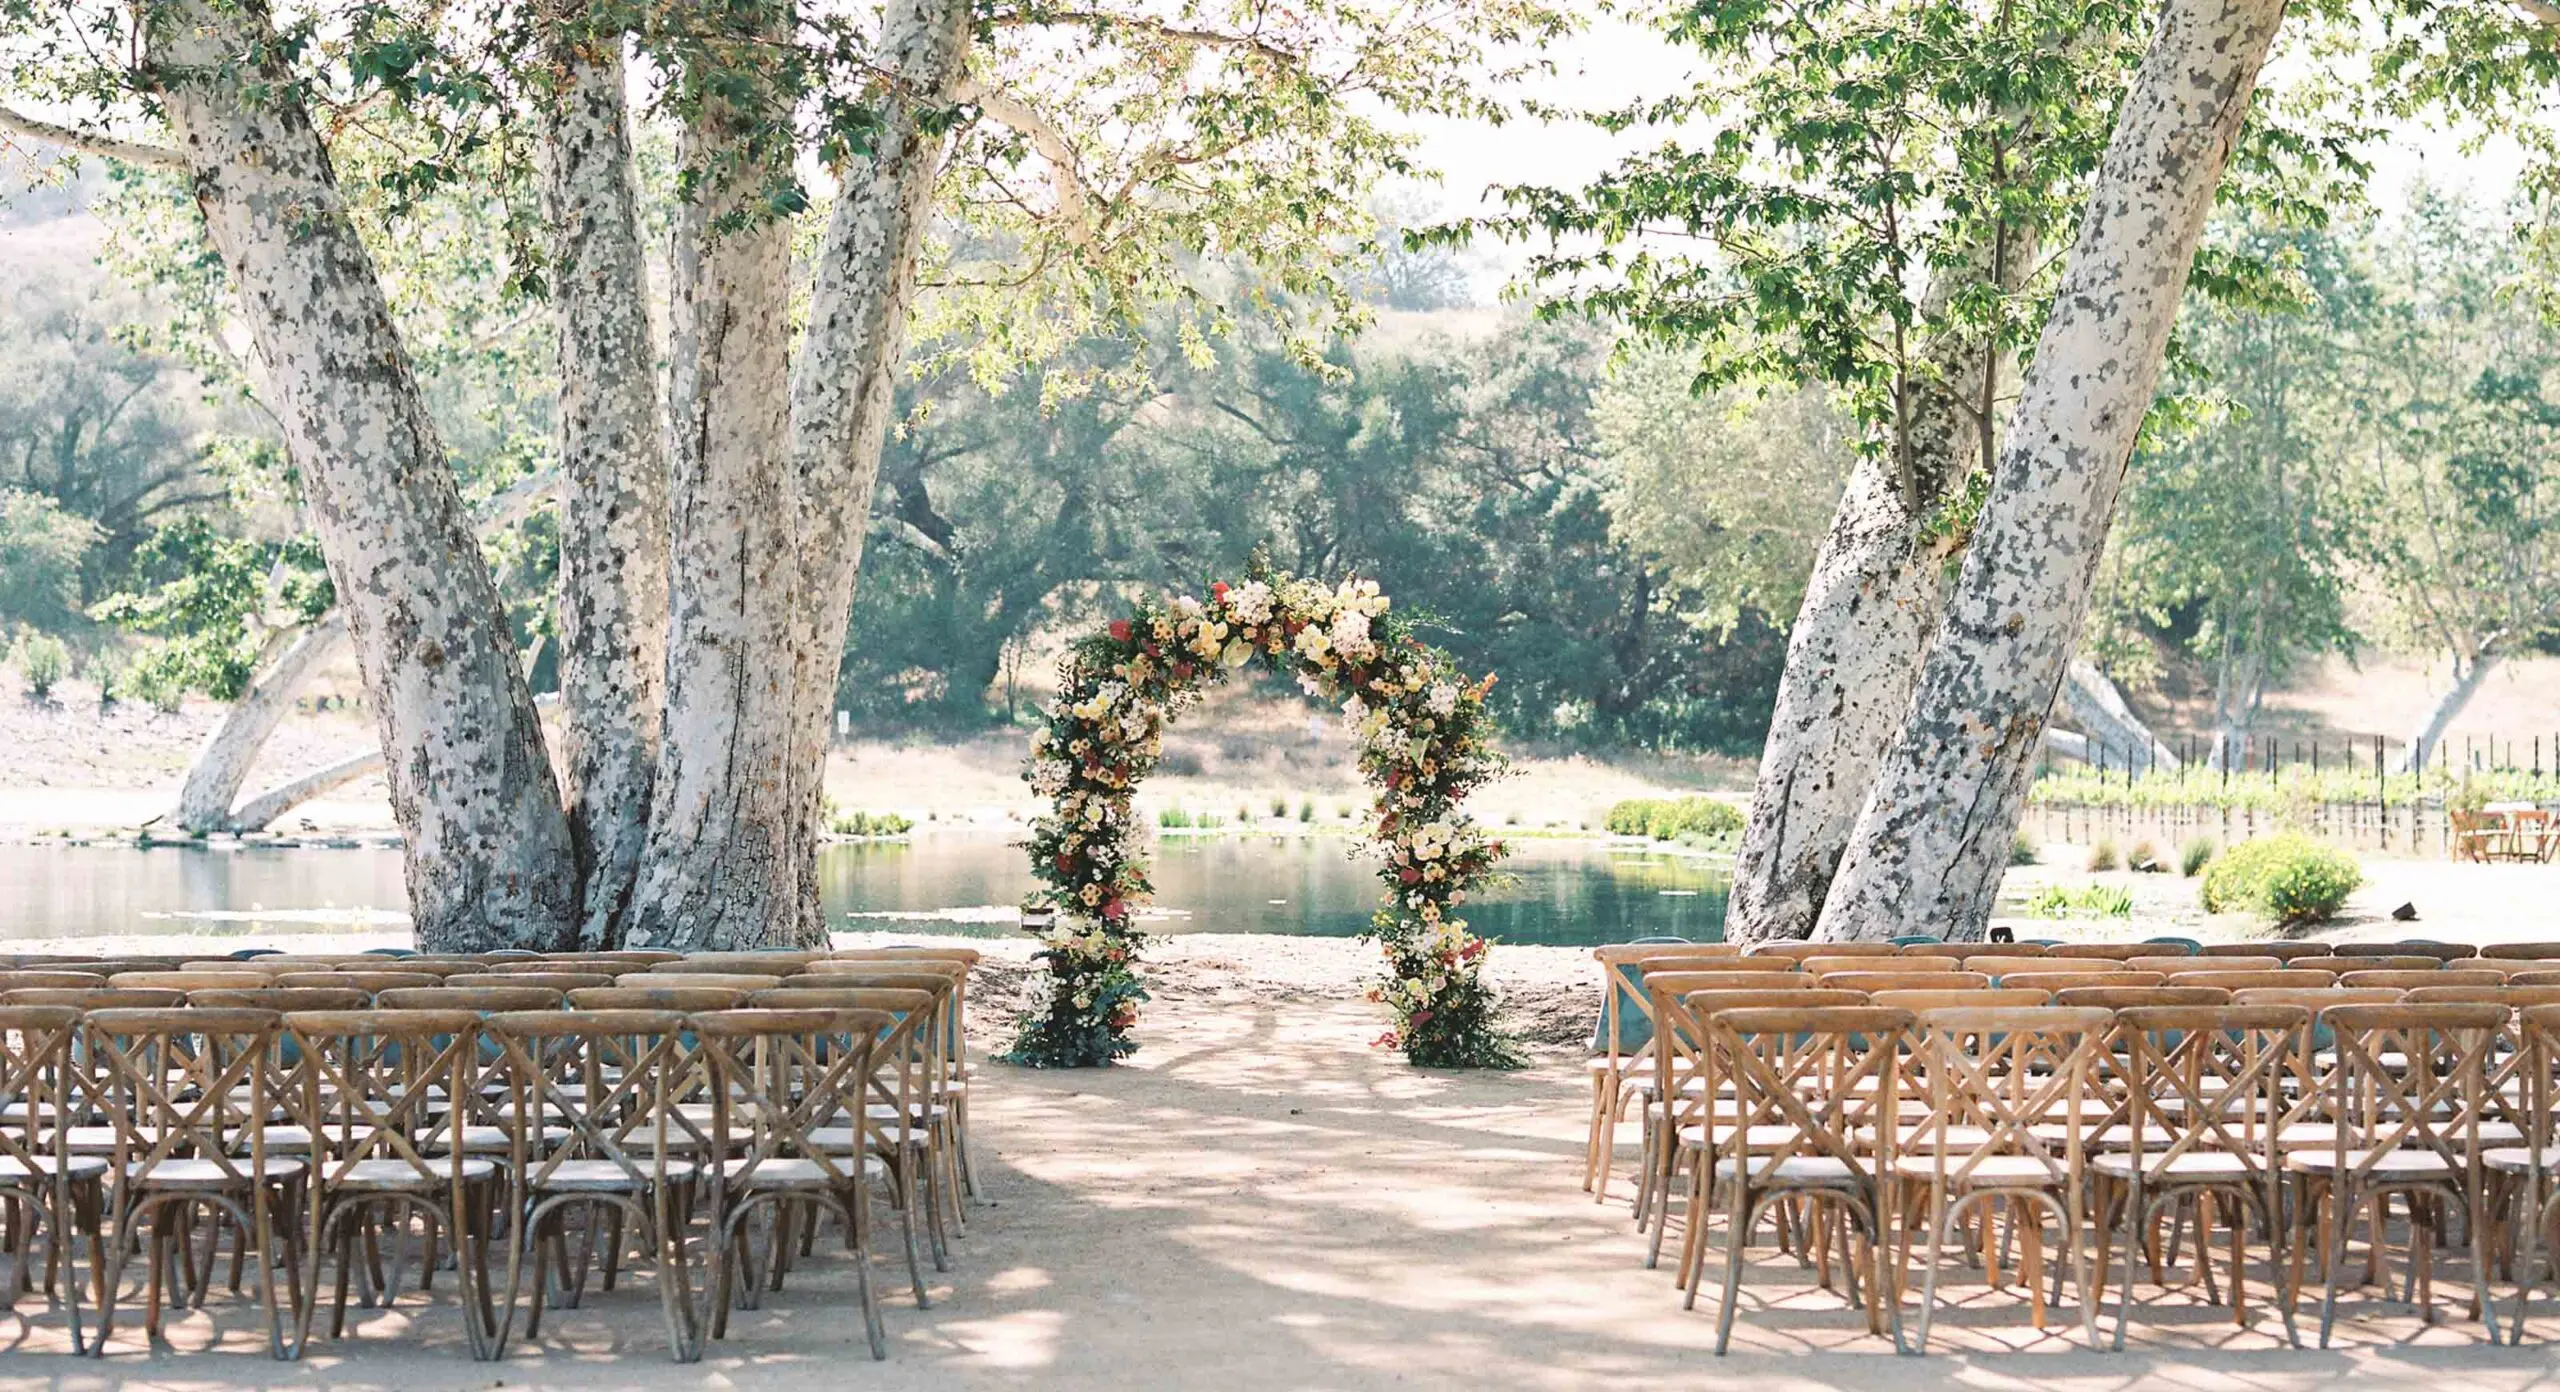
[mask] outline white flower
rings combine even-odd
[[[1177,614],[1186,618],[1199,618],[1204,612],[1204,607],[1198,599],[1187,594],[1174,599],[1172,607]]]
[[[1238,637],[1228,642],[1219,658],[1220,664],[1229,669],[1241,668],[1252,659],[1255,652],[1254,645]]]
[[[1444,682],[1433,685],[1429,690],[1426,699],[1427,708],[1437,717],[1445,718],[1453,714],[1459,698],[1458,688],[1454,684]]]
[[[1358,656],[1374,649],[1370,637],[1370,621],[1366,614],[1356,609],[1344,608],[1335,615],[1331,627],[1331,641],[1334,647],[1347,656]]]
[[[1249,625],[1258,625],[1271,616],[1273,609],[1273,595],[1269,585],[1254,579],[1230,590],[1227,596],[1228,606],[1240,622]]]
[[[1331,641],[1324,629],[1311,625],[1301,630],[1296,641],[1296,648],[1301,655],[1311,659],[1321,658],[1332,648]]]
[[[1363,699],[1355,695],[1344,702],[1341,708],[1346,722],[1356,728],[1362,725],[1369,716],[1369,708]]]

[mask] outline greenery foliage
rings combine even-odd
[[[829,817],[828,831],[835,836],[870,838],[889,838],[905,836],[914,829],[912,820],[897,813],[857,810],[834,810]]]
[[[11,650],[11,662],[19,673],[29,696],[40,701],[49,699],[54,688],[70,672],[71,658],[67,645],[52,635],[32,630],[21,631]]]
[[[2285,833],[2244,842],[2216,858],[2202,876],[2201,901],[2207,912],[2256,912],[2286,923],[2312,922],[2332,917],[2362,880],[2360,868],[2349,854],[2298,834]]]
[[[2214,858],[2218,850],[2217,843],[2210,837],[2197,836],[2189,838],[2181,847],[2179,861],[2179,872],[2183,878],[2196,878]]]
[[[2099,873],[2117,870],[2121,867],[2122,859],[2120,850],[2112,838],[2101,838],[2090,850],[2086,859],[2086,867],[2090,872]]]
[[[2101,885],[2069,886],[2056,885],[2043,887],[2029,899],[2025,907],[2026,915],[2035,918],[2130,918],[2133,907],[2131,894],[2121,887]]]
[[[1603,824],[1611,835],[1642,836],[1656,840],[1677,841],[1692,837],[1709,840],[1739,835],[1745,823],[1741,811],[1723,800],[1705,797],[1691,797],[1674,800],[1642,799],[1621,800],[1610,807]]]
[[[1387,894],[1370,930],[1386,961],[1370,998],[1391,1008],[1398,1024],[1378,1040],[1422,1066],[1512,1067],[1525,1060],[1494,1020],[1495,997],[1481,974],[1487,947],[1456,913],[1505,852],[1460,809],[1466,794],[1500,771],[1485,699],[1495,679],[1467,680],[1451,655],[1426,646],[1370,580],[1329,588],[1256,564],[1244,584],[1213,584],[1208,599],[1147,600],[1074,645],[1060,669],[1060,694],[1033,740],[1026,778],[1053,809],[1034,823],[1029,841],[1033,872],[1047,887],[1038,903],[1056,914],[1038,955],[1050,972],[1050,1000],[1022,1016],[1007,1060],[1038,1067],[1098,1066],[1134,1050],[1128,1032],[1146,995],[1135,968],[1144,940],[1135,915],[1153,891],[1133,846],[1132,791],[1158,763],[1163,725],[1208,686],[1245,667],[1290,673],[1310,695],[1339,704],[1360,739],[1360,767],[1378,792],[1372,836]]]
[[[54,498],[42,494],[0,486],[0,626],[24,625],[56,631],[71,627],[78,615],[83,567],[99,536],[99,527],[90,520],[65,510]]]

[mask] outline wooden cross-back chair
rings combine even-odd
[[[1898,1069],[1910,1012],[1869,1006],[1721,1007],[1704,1018],[1708,1094],[1730,1083],[1733,1110],[1717,1160],[1694,1170],[1681,1265],[1685,1308],[1693,1307],[1703,1279],[1706,1247],[1704,1215],[1714,1206],[1710,1191],[1721,1189],[1729,1218],[1716,1348],[1720,1356],[1729,1348],[1748,1239],[1773,1204],[1794,1198],[1808,1202],[1826,1264],[1832,1233],[1840,1234],[1851,1302],[1864,1306],[1870,1333],[1899,1332],[1899,1303],[1888,1294],[1882,1271],[1887,1241],[1881,1176],[1891,1164],[1890,1127],[1881,1146],[1869,1143],[1900,1090]]]
[[[708,1173],[710,1337],[725,1338],[731,1302],[754,1309],[769,1273],[777,1285],[792,1238],[792,1214],[812,1204],[835,1212],[855,1259],[858,1297],[874,1359],[886,1359],[885,1333],[871,1279],[868,1235],[869,1185],[887,1176],[887,1164],[866,1145],[833,1149],[819,1139],[832,1126],[866,1132],[874,1047],[898,1022],[886,1011],[780,1005],[694,1016],[690,1021],[702,1080],[713,1105],[709,1130],[712,1156],[723,1157]],[[753,1252],[752,1220],[761,1212],[771,1217],[771,1237],[761,1262]]]
[[[823,1126],[811,1132],[813,1141],[846,1155],[867,1150],[889,1166],[888,1196],[899,1218],[913,1295],[920,1309],[930,1300],[923,1278],[915,1219],[922,1210],[927,1245],[937,1270],[949,1270],[948,1233],[961,1221],[953,1194],[947,1111],[935,1105],[933,1077],[941,1065],[930,1043],[943,999],[927,988],[847,985],[833,988],[777,988],[749,998],[751,1007],[833,1008],[882,1013],[893,1022],[876,1038],[864,1125]],[[804,1254],[815,1225],[804,1231]]]
[[[1957,959],[1946,957],[1904,957],[1890,955],[1886,956],[1818,956],[1804,959],[1800,966],[1801,970],[1818,978],[1848,974],[1888,974],[1916,975],[1959,972],[1961,964]]]
[[[1949,962],[1950,970],[1911,972],[1896,970],[1882,970],[1828,973],[1818,978],[1819,988],[1849,990],[1871,993],[1902,990],[1951,991],[1975,991],[1991,989],[1991,979],[1983,974],[1952,970],[1953,963]]]
[[[0,991],[21,989],[101,987],[107,984],[107,977],[101,973],[82,971],[28,969],[0,972]]]
[[[2479,1128],[2486,1106],[2487,1071],[2507,1017],[2501,1007],[2472,1005],[2415,1006],[2396,1004],[2337,1005],[2326,1012],[2335,1050],[2324,1056],[2314,1084],[2326,1095],[2334,1139],[2327,1146],[2290,1148],[2284,1162],[2298,1183],[2292,1240],[2298,1265],[2311,1224],[2318,1221],[2324,1274],[2320,1344],[2329,1346],[2353,1217],[2375,1201],[2402,1196],[2408,1210],[2411,1283],[2427,1319],[2433,1321],[2432,1260],[2443,1218],[2435,1199],[2464,1210],[2473,1251],[2474,1311],[2494,1344],[2501,1341],[2486,1255],[2488,1222]]]
[[[1777,974],[1766,979],[1787,984],[1734,985],[1763,978],[1753,973],[1656,973],[1647,978],[1647,993],[1656,1024],[1658,1040],[1636,1214],[1639,1223],[1651,1225],[1646,1266],[1657,1266],[1669,1216],[1669,1200],[1685,1167],[1711,1167],[1723,1124],[1730,1119],[1730,1102],[1714,1093],[1704,1057],[1711,1044],[1704,1021],[1718,1009],[1768,1005],[1849,1006],[1867,1003],[1861,992],[1813,988],[1802,974]],[[1705,1222],[1704,1209],[1684,1213],[1684,1223],[1693,1231]]]
[[[1744,953],[1745,957],[1799,962],[1818,957],[1842,956],[1895,957],[1900,951],[1888,944],[1871,942],[1812,942],[1796,941],[1763,943],[1752,946]]]
[[[102,1222],[108,1164],[103,1158],[72,1155],[67,1142],[72,1124],[84,1116],[71,1085],[82,1021],[79,1009],[60,1005],[0,1005],[0,1097],[10,1105],[0,1120],[0,1207],[17,1260],[6,1295],[9,1307],[31,1286],[30,1264],[41,1248],[46,1293],[68,1313],[73,1351],[88,1353],[82,1314],[80,1281],[72,1263],[75,1237],[86,1238],[91,1272],[103,1271]]]
[[[2105,985],[2127,987],[2166,985],[2166,977],[2160,973],[2119,969],[2100,972],[2052,972],[2038,971],[2006,973],[1997,978],[1997,984],[2004,989],[2036,989],[2051,992],[2091,985]],[[2105,961],[2105,966],[2116,967],[2116,963]],[[2106,959],[2087,959],[2098,962]]]
[[[2503,1198],[2514,1213],[2509,1264],[2518,1279],[2510,1343],[2521,1345],[2533,1295],[2544,1282],[2539,1250],[2560,1217],[2560,1189],[2553,1182],[2560,1170],[2560,1133],[2556,1133],[2555,1118],[2560,1112],[2560,1031],[2560,1004],[2536,1004],[2519,1010],[2520,1069],[2524,1083],[2521,1138],[2518,1144],[2486,1148],[2482,1156],[2483,1167],[2502,1181]]]
[[[651,1256],[672,1359],[692,1363],[702,1354],[702,1324],[684,1242],[702,1157],[711,1154],[707,1134],[675,1103],[689,1085],[686,1016],[663,1010],[545,1010],[495,1012],[480,1027],[499,1048],[494,1071],[507,1088],[512,1213],[519,1226],[508,1245],[506,1292],[491,1335],[492,1351],[503,1354],[523,1302],[525,1338],[536,1338],[555,1265],[575,1302],[586,1272],[583,1260],[571,1275],[564,1222],[569,1210],[606,1209],[627,1223]],[[607,1259],[619,1256],[622,1228],[614,1224]]]
[[[1914,1029],[1911,1062],[1925,1086],[1925,1119],[1917,1129],[1903,1128],[1908,1137],[1891,1170],[1901,1181],[1925,1190],[1929,1245],[1915,1349],[1925,1352],[1933,1318],[1942,1250],[1953,1229],[1975,1206],[2003,1202],[2023,1210],[2018,1229],[2027,1241],[2020,1276],[2028,1289],[2033,1323],[2044,1327],[2042,1219],[2054,1219],[2079,1298],[2083,1337],[2095,1345],[2095,1292],[2081,1222],[2085,1185],[2082,1103],[2113,1023],[2110,1011],[2059,1007],[1954,1007],[1919,1012]],[[1906,1267],[1913,1251],[1907,1227],[1900,1254]],[[2059,1136],[2047,1128],[2060,1116]]]
[[[278,1072],[280,1016],[269,1010],[192,1007],[184,1009],[95,1010],[84,1017],[82,1043],[100,1110],[114,1131],[110,1168],[116,1179],[107,1268],[98,1281],[99,1325],[94,1350],[109,1338],[126,1265],[146,1245],[145,1325],[151,1337],[159,1338],[165,1278],[184,1254],[179,1238],[187,1211],[206,1207],[233,1225],[254,1270],[272,1356],[282,1360],[297,1352],[287,1332],[300,1324],[302,1254],[292,1204],[308,1168],[301,1158],[271,1155],[266,1144],[270,1117],[282,1094]],[[278,1298],[277,1273],[281,1268],[288,1296]]]
[[[2208,1248],[2212,1209],[2228,1207],[2221,1217],[2229,1236],[2231,1306],[2235,1325],[2247,1323],[2245,1248],[2251,1226],[2270,1235],[2269,1273],[2289,1341],[2294,1340],[2293,1311],[2283,1276],[2281,1168],[2266,1137],[2281,1111],[2283,1081],[2304,1043],[2310,1014],[2301,1007],[2164,1004],[2120,1009],[2113,1042],[2130,1088],[2132,1143],[2092,1157],[2089,1167],[2104,1191],[2098,1197],[2096,1270],[2104,1281],[2115,1217],[2125,1221],[2126,1245],[2114,1346],[2121,1350],[2132,1315],[2137,1255],[2148,1253],[2153,1284],[2164,1283],[2156,1224],[2174,1205],[2194,1204],[2197,1264],[2209,1300],[2215,1298]]]
[[[2093,986],[2068,987],[2053,993],[2053,1004],[2069,1007],[2088,1007],[2121,1011],[2141,1007],[2192,1006],[2217,1006],[2230,1004],[2231,997],[2228,991],[2213,987],[2165,985],[2157,986]]]
[[[2340,976],[2352,972],[2391,971],[2418,971],[2431,972],[2443,969],[2444,962],[2434,956],[2407,954],[2390,955],[2378,954],[2334,954],[2329,956],[2297,958],[2287,964],[2289,970],[2325,969]]]
[[[971,1074],[967,1048],[969,979],[980,954],[964,949],[953,951],[917,947],[874,949],[875,956],[836,955],[807,963],[803,975],[785,980],[784,986],[849,976],[884,986],[900,984],[890,978],[900,972],[923,971],[949,979],[949,999],[936,1034],[944,1057],[934,1097],[948,1110],[952,1158],[958,1172],[959,1192],[973,1198],[977,1192],[972,1153],[969,1101]]]
[[[307,1343],[324,1259],[334,1253],[337,1267],[329,1337],[343,1337],[350,1285],[361,1274],[366,1307],[391,1305],[401,1287],[411,1217],[419,1217],[420,1289],[431,1286],[440,1241],[453,1250],[467,1338],[475,1359],[494,1357],[487,1242],[505,1185],[493,1160],[442,1141],[450,1112],[479,1080],[478,1016],[465,1010],[360,1010],[295,1012],[284,1023],[302,1047],[294,1109],[311,1132],[331,1141],[313,1154],[306,1229],[314,1248],[296,1344]],[[374,1261],[358,1259],[386,1239],[394,1255],[387,1277]]]
[[[434,987],[444,979],[432,973],[346,969],[328,969],[282,973],[273,978],[271,984],[278,988],[323,988],[356,990],[370,997],[385,990]]]
[[[1605,1201],[1609,1173],[1614,1166],[1616,1135],[1628,1105],[1642,1094],[1625,1086],[1630,1079],[1649,1077],[1655,1041],[1651,1007],[1644,991],[1641,961],[1684,944],[1632,943],[1603,945],[1592,950],[1602,977],[1600,1006],[1587,1066],[1592,1097],[1586,1134],[1584,1191],[1594,1193],[1596,1203]],[[1718,945],[1688,945],[1702,957],[1738,956],[1738,947]]]
[[[2058,960],[2102,960],[2124,962],[2139,958],[2153,958],[2173,955],[2185,958],[2192,954],[2172,954],[2164,952],[2162,943],[2073,943],[2057,945],[2049,949],[2049,957]]]
[[[2339,985],[2352,989],[2381,988],[2405,991],[2423,988],[2460,986],[2479,987],[2497,987],[2506,984],[2507,976],[2496,972],[2442,968],[2438,969],[2355,971],[2340,974]]]
[[[2247,989],[2319,989],[2334,984],[2335,976],[2320,972],[2298,972],[2283,968],[2228,970],[2210,968],[2167,973],[2165,985],[2209,987],[2232,991]]]

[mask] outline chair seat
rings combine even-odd
[[[73,1154],[103,1156],[116,1153],[120,1129],[113,1126],[76,1126],[67,1128],[66,1143]],[[155,1128],[137,1127],[132,1132],[135,1148],[146,1148],[156,1143],[158,1134]]]
[[[825,1189],[849,1182],[851,1178],[840,1163],[833,1172],[815,1160],[807,1158],[767,1158],[756,1164],[753,1173],[746,1177],[746,1188],[753,1191],[785,1189]],[[866,1181],[886,1179],[887,1166],[879,1157],[866,1155],[863,1159],[861,1174]],[[733,1178],[742,1174],[750,1162],[746,1156],[725,1161],[722,1166],[723,1173]]]
[[[531,1178],[535,1191],[546,1193],[635,1193],[646,1187],[649,1181],[646,1177],[635,1178],[620,1165],[609,1159],[563,1161],[546,1174]],[[690,1180],[698,1168],[692,1161],[668,1159],[664,1166],[666,1178],[674,1183]]]
[[[2232,1152],[2197,1150],[2142,1168],[2146,1183],[2204,1182],[2247,1178],[2256,1173],[2247,1157]],[[2117,1179],[2130,1179],[2137,1168],[2136,1157],[2128,1150],[2090,1156],[2088,1163],[2092,1171]]]
[[[492,1125],[464,1126],[461,1133],[463,1151],[466,1155],[510,1152],[512,1148],[513,1128]],[[552,1148],[567,1140],[570,1134],[568,1127],[544,1126],[541,1132],[540,1150]],[[446,1148],[445,1137],[439,1133],[424,1138],[418,1143],[421,1151],[427,1153],[442,1153]]]
[[[2481,1156],[2482,1163],[2488,1168],[2504,1173],[2529,1173],[2534,1166],[2536,1155],[2532,1148],[2524,1146],[2508,1146],[2484,1151]],[[2545,1147],[2540,1154],[2541,1166],[2545,1172],[2560,1170],[2560,1146]]]
[[[152,1166],[137,1162],[127,1165],[127,1184],[139,1183],[144,1189],[204,1191],[239,1190],[248,1188],[252,1178],[237,1166],[226,1166],[210,1159],[165,1159]],[[272,1184],[299,1178],[307,1168],[301,1160],[270,1157],[265,1166],[266,1179]]]
[[[48,1176],[55,1173],[56,1163],[51,1156],[35,1156],[29,1162],[10,1157],[0,1157],[0,1182],[22,1180],[34,1175]],[[61,1171],[76,1181],[104,1176],[109,1170],[108,1160],[93,1156],[74,1156],[61,1164]]]
[[[449,1184],[449,1175],[441,1170],[423,1172],[403,1159],[371,1159],[357,1162],[327,1176],[328,1188],[340,1192],[388,1193],[432,1192]],[[460,1168],[464,1182],[474,1182],[491,1177],[497,1171],[493,1161],[465,1157]]]
[[[1744,1129],[1742,1143],[1748,1149],[1766,1149],[1786,1144],[1802,1134],[1800,1128],[1783,1125],[1758,1125]],[[1708,1127],[1692,1125],[1679,1128],[1679,1142],[1684,1147],[1697,1148],[1708,1143]],[[1713,1144],[1719,1147],[1730,1145],[1734,1139],[1735,1127],[1727,1123],[1714,1126]]]
[[[2084,1129],[2081,1133],[2081,1143],[2085,1152],[2093,1155],[2102,1152],[2121,1152],[2133,1150],[2136,1140],[2135,1129],[2129,1124],[2119,1124],[2092,1131]],[[2038,1139],[2059,1150],[2069,1143],[2070,1127],[2061,1123],[2042,1123],[2027,1128]],[[2141,1148],[2147,1151],[2167,1150],[2175,1141],[2175,1135],[2155,1127],[2146,1127],[2139,1135]]]
[[[1949,1126],[1944,1136],[1950,1152],[1965,1153],[1989,1144],[1990,1132],[1984,1128],[1966,1125]],[[1933,1126],[1923,1124],[1897,1128],[1896,1151],[1925,1150],[1936,1143],[1937,1131]],[[1878,1143],[1881,1134],[1875,1127],[1862,1127],[1852,1134],[1854,1140],[1871,1149]]]
[[[1762,1187],[1791,1187],[1855,1189],[1865,1186],[1868,1176],[1837,1156],[1791,1156],[1778,1160],[1773,1167],[1763,1162],[1751,1171],[1755,1185]],[[1716,1164],[1718,1179],[1733,1179],[1743,1173],[1744,1157],[1728,1155]]]
[[[857,1146],[855,1128],[846,1125],[809,1128],[800,1134],[811,1147],[831,1155],[848,1154]],[[922,1151],[930,1149],[933,1138],[929,1132],[916,1130],[909,1133],[907,1144],[909,1150]]]
[[[2301,1149],[2286,1155],[2287,1167],[2307,1173],[2328,1173],[2351,1168],[2363,1170],[2369,1177],[2390,1180],[2421,1180],[2450,1179],[2460,1172],[2441,1155],[2431,1150],[2397,1149],[2391,1151],[2316,1149]]]
[[[1969,1173],[1957,1173],[1972,1157],[1950,1152],[1944,1164],[1950,1180],[1964,1185],[1983,1187],[2046,1187],[2060,1184],[2053,1167],[2031,1155],[1994,1155],[1973,1162]],[[1894,1166],[1895,1174],[1914,1179],[1932,1179],[1939,1166],[1931,1154],[1897,1156]]]

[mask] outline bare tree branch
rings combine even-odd
[[[1095,237],[1090,194],[1077,168],[1074,150],[1061,131],[1019,101],[972,78],[962,78],[951,95],[957,101],[976,105],[985,115],[1025,137],[1048,166],[1059,218],[1065,220],[1068,239],[1080,247],[1091,245]]]
[[[56,146],[74,153],[100,156],[143,167],[184,174],[189,167],[184,155],[175,149],[114,138],[27,116],[7,107],[0,107],[0,133]]]
[[[2510,0],[2514,7],[2530,19],[2548,29],[2560,30],[2560,4],[2554,4],[2546,0]]]

